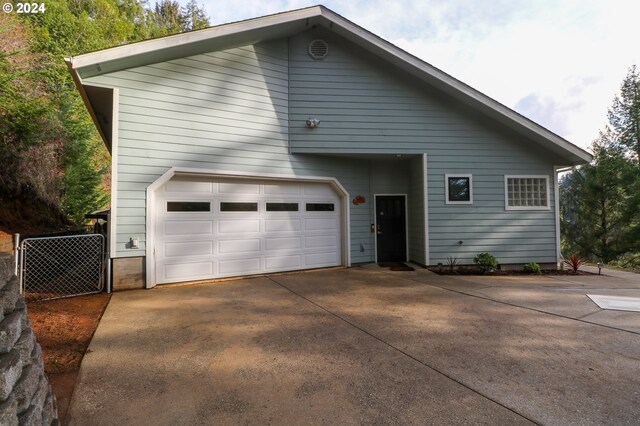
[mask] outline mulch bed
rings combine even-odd
[[[597,275],[593,273],[581,270],[575,272],[572,270],[542,270],[539,274],[527,272],[520,270],[499,270],[484,273],[481,268],[471,267],[456,267],[453,271],[446,266],[441,268],[437,267],[428,267],[429,270],[439,275],[474,275],[497,276],[533,276],[537,275],[554,276]]]
[[[64,420],[75,384],[81,361],[110,299],[110,295],[105,293],[74,297],[62,299],[27,303],[28,314],[38,342],[42,348],[46,374],[57,398],[60,421],[64,425]]]

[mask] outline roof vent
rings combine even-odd
[[[327,43],[323,40],[317,39],[312,41],[311,41],[308,48],[309,54],[312,58],[318,60],[323,59],[327,56],[329,48]]]

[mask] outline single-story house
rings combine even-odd
[[[471,264],[478,252],[491,252],[502,265],[515,267],[531,261],[554,267],[559,260],[558,169],[591,161],[590,154],[550,131],[324,7],[316,6],[112,48],[67,59],[70,72],[112,156],[112,197],[109,235],[114,288],[152,287],[157,284],[384,261],[411,261],[421,265],[436,265],[454,257],[459,264]]]

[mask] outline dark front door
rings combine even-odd
[[[391,196],[376,196],[376,216],[377,262],[406,262],[406,214],[405,197],[393,195]]]

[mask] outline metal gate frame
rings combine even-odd
[[[97,234],[82,234],[80,235],[32,238],[26,238],[20,242],[18,253],[19,259],[19,268],[20,290],[22,294],[40,294],[40,297],[33,297],[32,300],[47,300],[98,293],[104,289],[105,279],[105,272],[108,262],[105,258],[105,239],[103,235]],[[41,257],[32,258],[28,256],[33,253]],[[38,291],[30,291],[39,287]]]

